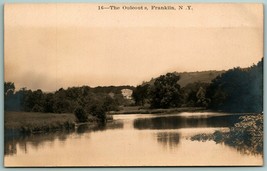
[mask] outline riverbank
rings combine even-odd
[[[123,114],[169,114],[181,112],[192,112],[209,111],[205,108],[201,107],[187,107],[177,108],[161,109],[157,109],[143,108],[139,106],[133,106],[129,107],[123,107],[123,109],[119,111],[113,111],[109,112],[110,115]]]
[[[190,138],[193,141],[202,141],[202,142],[214,140],[217,143],[223,143],[229,146],[237,148],[241,153],[248,154],[263,154],[263,114],[255,114],[253,115],[248,115],[240,116],[239,119],[240,121],[236,123],[233,127],[230,127],[228,131],[216,131],[212,134],[206,134],[204,133],[195,135]]]
[[[5,110],[4,120],[4,124],[5,134],[9,134],[28,133],[35,133],[50,132],[60,130],[74,130],[75,128],[75,123],[76,119],[74,115],[70,113],[71,114],[63,114],[45,113],[23,112],[6,112]]]
[[[72,131],[74,130],[81,125],[89,125],[93,127],[97,126],[99,122],[98,118],[92,117],[92,116],[88,118],[89,121],[85,123],[77,123],[77,121],[75,115],[71,113],[60,114],[56,113],[46,113],[24,112],[9,112],[5,111],[4,120],[4,124],[5,134],[8,135],[14,135],[22,133],[30,134],[34,134],[50,132],[61,131],[67,130],[68,131]],[[113,117],[109,115],[106,119],[109,122],[113,120]]]

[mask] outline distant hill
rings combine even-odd
[[[177,82],[179,83],[181,87],[185,87],[187,84],[197,82],[209,83],[215,78],[219,75],[227,71],[221,70],[223,71],[221,71],[209,70],[211,71],[205,71],[187,72],[181,72],[183,73],[174,72],[175,74],[180,75],[180,80]],[[155,80],[156,79],[152,79],[148,82],[146,83],[150,84],[153,84]]]
[[[200,72],[189,72],[177,73],[175,74],[180,75],[181,78],[180,79],[178,82],[179,83],[181,87],[183,87],[190,83],[198,82],[209,83],[215,78],[219,75],[227,71],[202,71]]]

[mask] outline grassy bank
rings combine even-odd
[[[22,112],[5,112],[4,121],[5,134],[11,134],[28,133],[32,133],[34,134],[39,133],[52,132],[60,130],[73,130],[80,125],[85,124],[90,125],[93,127],[96,127],[100,120],[95,117],[91,117],[93,116],[88,117],[88,122],[84,123],[77,123],[77,120],[74,114],[70,113],[65,114],[47,113]],[[113,117],[109,114],[106,119],[108,120],[106,121],[112,121]]]
[[[65,130],[63,129],[70,130],[75,129],[75,123],[76,117],[72,114],[64,114],[44,113],[22,112],[5,112],[4,121],[5,134],[6,133],[11,133],[9,134],[20,133],[32,133],[49,132],[59,130]]]
[[[123,109],[119,111],[113,111],[108,113],[112,115],[115,114],[155,114],[159,113],[164,114],[164,113],[168,114],[182,112],[191,112],[204,111],[207,109],[200,107],[187,107],[179,108],[161,109],[156,109],[142,108],[139,106],[135,106],[131,107],[123,107]]]

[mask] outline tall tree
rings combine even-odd
[[[167,73],[166,75],[162,75],[156,79],[153,85],[150,89],[151,105],[152,108],[164,108],[177,107],[181,106],[182,98],[181,89],[180,91],[180,86],[177,82],[179,81],[180,77],[173,73]]]
[[[263,112],[263,69],[262,64],[263,66],[263,60],[258,63],[258,64],[246,69],[236,68],[229,70],[223,74],[215,78],[212,82],[207,90],[207,96],[211,99],[210,108],[219,110],[235,112]]]
[[[147,100],[149,96],[149,84],[146,84],[142,85],[138,85],[134,91],[133,89],[133,93],[132,96],[135,101],[136,106],[137,105],[139,105],[143,106],[145,102],[145,100]]]
[[[13,82],[4,82],[4,95],[7,96],[9,94],[14,94],[15,90],[15,86]]]
[[[209,85],[209,83],[197,82],[193,82],[195,83],[190,83],[188,84],[184,87],[182,89],[184,104],[185,106],[190,107],[203,106],[204,108],[207,104],[209,100],[209,99],[206,98],[206,90]],[[203,102],[205,103],[202,103]]]

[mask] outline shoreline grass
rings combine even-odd
[[[66,131],[75,130],[79,125],[86,124],[92,125],[94,126],[96,125],[100,122],[97,118],[90,116],[88,122],[81,123],[77,122],[77,120],[74,114],[70,113],[59,114],[57,113],[47,113],[25,112],[15,112],[5,111],[4,114],[4,124],[5,134],[8,135],[14,135],[22,133],[30,134],[34,134],[59,131],[68,130]],[[110,115],[106,117],[107,121],[112,121],[114,116]]]
[[[70,130],[75,129],[75,123],[76,119],[74,115],[69,113],[70,114],[63,114],[45,113],[23,112],[9,112],[5,111],[4,114],[4,124],[5,134],[8,133],[18,134],[19,133],[38,133],[55,131],[60,130]]]
[[[156,109],[142,108],[139,106],[136,106],[132,107],[124,107],[122,110],[118,111],[114,111],[107,113],[111,115],[122,114],[170,114],[180,112],[192,112],[209,111],[205,108],[201,107],[184,107],[178,108],[160,109]]]

